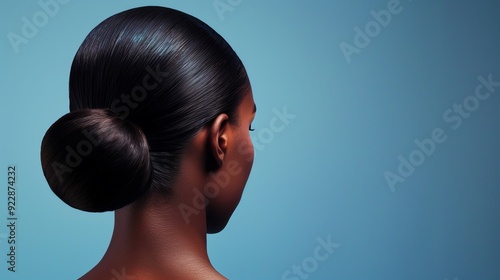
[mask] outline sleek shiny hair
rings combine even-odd
[[[163,7],[141,7],[119,13],[105,20],[92,30],[80,47],[72,64],[69,83],[70,112],[59,119],[48,129],[42,141],[41,156],[43,172],[53,192],[68,205],[82,210],[94,212],[116,210],[134,201],[148,190],[168,194],[175,179],[183,149],[189,141],[200,129],[209,124],[221,113],[227,113],[231,124],[238,124],[236,109],[251,86],[243,64],[228,43],[217,33],[199,19],[179,11]]]

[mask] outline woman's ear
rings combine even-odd
[[[223,165],[227,150],[229,138],[230,138],[229,119],[228,114],[219,114],[209,128],[208,147],[209,157],[213,158],[218,168]]]

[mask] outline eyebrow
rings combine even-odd
[[[256,104],[254,104],[253,114],[254,113],[257,111]]]

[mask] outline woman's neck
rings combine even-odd
[[[205,208],[198,205],[204,202],[202,198],[196,196],[202,192],[207,179],[205,167],[201,162],[203,145],[206,135],[200,133],[193,141],[181,163],[176,181],[172,188],[173,192],[169,195],[163,195],[150,191],[137,201],[115,212],[115,223],[112,238],[108,249],[100,262],[80,279],[108,279],[125,280],[142,279],[226,279],[214,269],[210,262],[207,252],[206,237],[207,229]]]
[[[226,279],[215,270],[211,264],[207,253],[206,236],[207,232],[205,209],[197,209],[197,213],[190,213],[187,221],[186,213],[181,211],[181,205],[189,206],[193,200],[193,190],[184,186],[188,183],[192,186],[202,186],[203,182],[180,182],[184,187],[176,186],[174,190],[181,190],[166,200],[159,194],[149,193],[139,200],[115,212],[115,222],[114,229],[110,244],[105,254],[99,264],[81,279],[124,279],[128,280],[139,279]]]
[[[147,199],[148,203],[147,209],[141,209],[143,200],[116,211],[115,216],[115,226],[109,247],[99,264],[82,279],[166,279],[226,279],[213,268],[208,257],[206,245],[206,224],[204,211],[190,217],[190,224],[186,222],[176,202],[163,203],[156,201],[151,204],[151,199]]]

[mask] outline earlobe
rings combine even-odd
[[[218,167],[222,166],[227,151],[229,136],[229,118],[227,114],[219,114],[213,122],[210,127],[209,132],[209,139],[208,137],[209,145],[209,152],[213,158]]]

